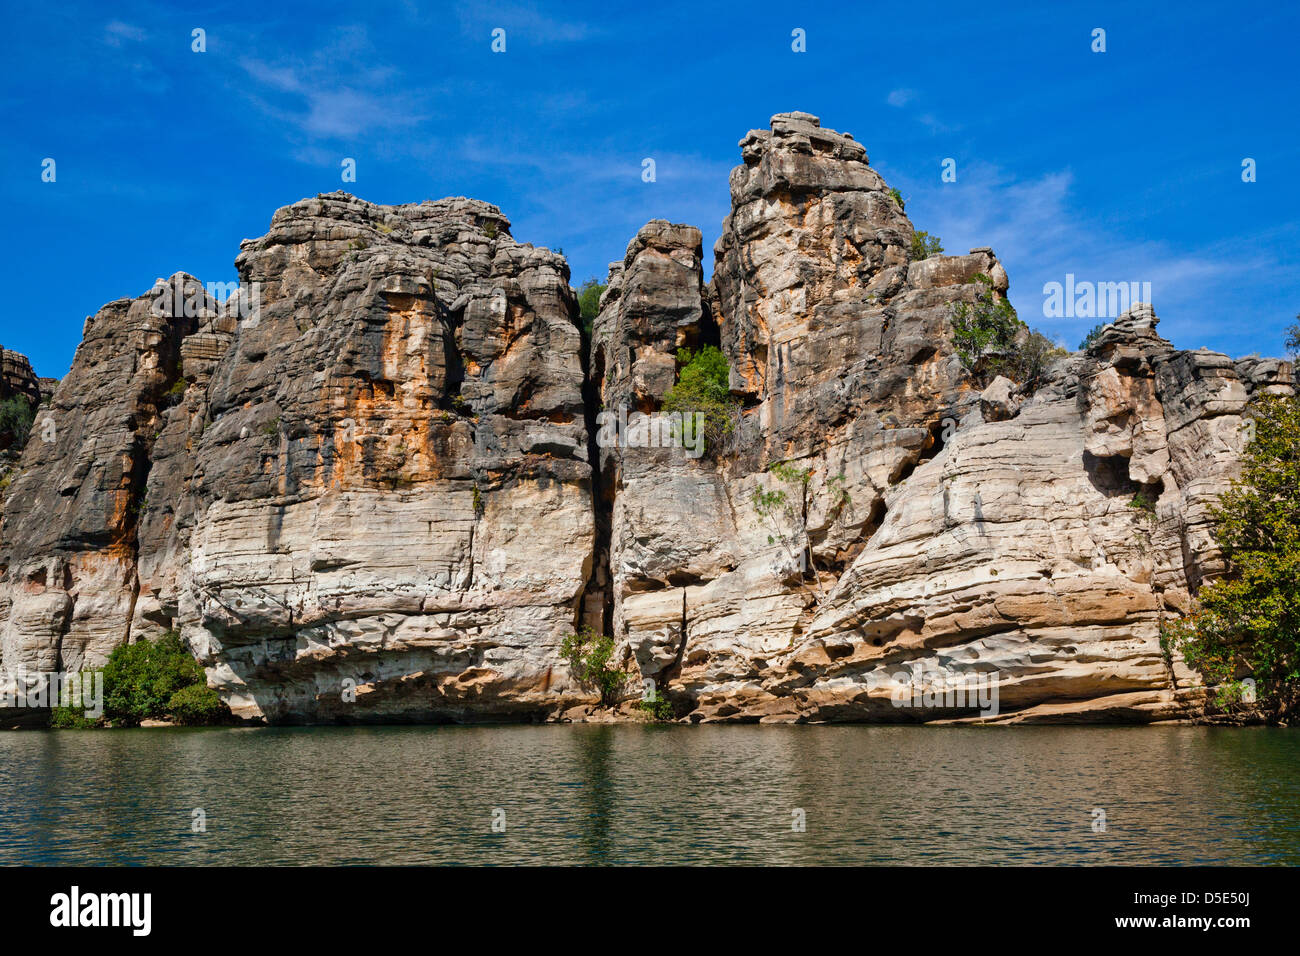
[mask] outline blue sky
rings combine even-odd
[[[4,62],[0,193],[9,217],[0,255],[7,294],[0,315],[0,344],[27,353],[42,376],[66,373],[86,316],[114,298],[144,293],[156,278],[184,269],[207,281],[230,281],[240,239],[262,235],[276,207],[339,187],[384,204],[463,194],[500,205],[517,239],[564,250],[577,283],[620,258],[637,227],[656,216],[702,227],[708,271],[743,133],[782,111],[805,110],[865,143],[873,166],[904,194],[915,226],[940,235],[949,253],[990,244],[1008,267],[1013,302],[1026,320],[1073,348],[1095,319],[1043,319],[1043,283],[1065,279],[1151,282],[1162,333],[1180,347],[1282,354],[1283,331],[1300,309],[1300,126],[1296,52],[1300,13],[1291,3],[1014,5],[728,4],[357,3],[168,5],[125,1],[106,11],[100,4],[7,4],[0,44]],[[357,183],[340,182],[340,161],[357,160]],[[1093,28],[1106,29],[1106,53],[1091,52]],[[939,180],[945,157],[957,162],[957,182]],[[207,52],[191,52],[193,29],[205,29]],[[656,159],[657,182],[641,181],[645,157]],[[56,182],[41,182],[42,160],[56,160]],[[1257,182],[1242,183],[1242,160],[1257,163]],[[506,29],[506,53],[490,50],[496,27]],[[795,27],[806,31],[806,53],[790,49]]]

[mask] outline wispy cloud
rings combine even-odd
[[[462,32],[470,36],[481,35],[485,45],[489,42],[492,30],[498,28],[506,30],[508,45],[512,37],[527,44],[539,43],[574,43],[591,39],[604,33],[604,27],[581,21],[561,18],[542,11],[535,5],[519,2],[479,3],[461,4],[457,11]]]
[[[942,121],[932,111],[918,112],[909,111],[911,118],[923,126],[932,134],[948,133],[953,131],[955,127]],[[885,101],[889,106],[899,109],[904,109],[911,104],[917,103],[921,98],[919,91],[911,88],[898,88],[891,91],[887,96]]]
[[[957,183],[917,182],[896,176],[911,197],[907,212],[917,226],[942,237],[948,254],[961,254],[974,247],[991,245],[1011,275],[1011,298],[1022,318],[1073,348],[1098,318],[1047,318],[1043,316],[1043,284],[1062,281],[1071,273],[1081,282],[1149,282],[1162,333],[1181,347],[1198,348],[1209,333],[1221,331],[1219,316],[1206,309],[1207,302],[1230,302],[1242,282],[1266,282],[1281,266],[1268,255],[1243,262],[1234,253],[1243,243],[1228,239],[1203,248],[1180,248],[1167,241],[1130,237],[1109,226],[1101,216],[1080,207],[1073,194],[1074,176],[1068,168],[1025,180],[991,164],[971,163],[960,169]]]
[[[351,139],[372,131],[389,130],[416,125],[429,117],[428,103],[418,92],[400,87],[397,70],[378,62],[379,58],[363,27],[349,27],[335,31],[330,43],[304,60],[275,60],[246,56],[238,61],[251,85],[245,92],[250,104],[306,139],[303,156],[312,155],[311,142],[324,139]]]
[[[114,47],[121,47],[128,43],[135,43],[144,41],[148,35],[144,29],[118,20],[113,20],[106,25],[104,31],[104,43]]]

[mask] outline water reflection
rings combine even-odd
[[[292,863],[647,864],[1300,863],[1299,735],[1280,729],[1139,728],[707,727],[577,725],[573,726],[240,729],[0,734],[0,863]],[[1105,832],[1092,828],[1098,808],[1105,814]],[[195,813],[200,811],[207,828],[196,833]],[[505,829],[491,825],[504,812]]]

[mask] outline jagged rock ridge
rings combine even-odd
[[[88,321],[83,345],[47,409],[54,440],[29,443],[6,499],[0,672],[97,666],[116,644],[178,628],[238,715],[271,721],[543,719],[595,716],[597,697],[559,657],[560,642],[583,620],[614,634],[619,658],[691,720],[926,720],[969,717],[969,711],[899,710],[891,695],[904,675],[994,674],[1005,720],[1164,719],[1196,712],[1198,679],[1159,646],[1160,620],[1185,610],[1200,583],[1223,568],[1207,529],[1207,507],[1235,473],[1246,401],[1257,390],[1290,391],[1288,364],[1176,350],[1155,333],[1156,316],[1143,306],[1118,319],[1087,351],[1060,360],[1032,397],[998,381],[981,394],[947,343],[952,304],[975,299],[983,273],[1005,294],[1009,277],[990,249],[909,262],[912,226],[856,141],[793,112],[744,137],[711,280],[705,281],[699,230],[655,220],[640,231],[614,266],[586,355],[567,266],[558,254],[515,242],[498,208],[463,198],[386,208],[336,193],[279,209],[266,236],[243,244],[236,262],[242,284],[257,291],[255,311],[209,300],[192,276],[168,280],[201,301],[192,315],[157,309],[158,290],[109,304]],[[632,421],[656,412],[676,376],[676,349],[709,344],[724,350],[740,410],[726,446],[695,460],[678,448],[620,447],[596,442],[597,411],[624,409]],[[794,527],[774,533],[754,494],[783,487],[774,462],[810,473]],[[1137,491],[1156,500],[1154,515],[1129,506]]]

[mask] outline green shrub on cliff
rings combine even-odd
[[[1086,351],[1109,325],[1109,323],[1099,323],[1092,328],[1081,341],[1078,347],[1080,351]]]
[[[19,449],[25,445],[35,416],[35,411],[31,404],[22,396],[17,395],[0,402],[0,434],[8,433],[11,437],[11,444]]]
[[[211,723],[226,710],[216,694],[206,687],[203,669],[194,659],[176,631],[169,631],[156,641],[144,640],[115,648],[104,668],[105,717],[119,725],[136,727],[142,720],[173,717],[179,722]]]
[[[584,328],[589,334],[598,314],[600,298],[604,292],[607,286],[598,282],[596,278],[592,277],[583,282],[578,291],[578,301]]]
[[[570,635],[563,640],[560,651],[562,657],[571,665],[580,681],[598,686],[602,705],[610,706],[617,702],[618,693],[627,682],[627,674],[613,663],[614,641],[612,637],[596,633],[590,626],[584,625],[575,633]]]
[[[1263,396],[1252,405],[1254,435],[1243,456],[1242,473],[1211,511],[1215,535],[1229,564],[1226,575],[1199,590],[1199,610],[1173,627],[1174,639],[1188,663],[1211,683],[1230,690],[1246,675],[1262,686],[1258,695],[1285,711],[1292,708],[1300,681],[1300,397]]]
[[[677,412],[684,416],[702,413],[704,422],[704,448],[716,450],[735,429],[740,407],[738,400],[729,394],[729,366],[725,356],[716,346],[704,346],[698,351],[678,349],[677,360],[681,366],[676,384],[664,395],[662,410],[670,413]]]
[[[978,374],[993,361],[1003,360],[1014,351],[1017,337],[1023,325],[1009,301],[995,293],[992,278],[980,272],[974,278],[981,287],[973,304],[963,301],[955,303],[951,308],[950,321],[953,331],[953,345],[964,367],[973,374]]]
[[[942,253],[944,250],[940,238],[932,235],[925,231],[918,230],[913,233],[910,249],[910,256],[912,260],[920,261]]]
[[[949,317],[954,348],[964,367],[982,385],[986,385],[1000,374],[1032,390],[1052,362],[1066,353],[1039,332],[1028,328],[1005,297],[997,294],[988,275],[980,273],[973,278],[981,286],[974,303],[958,302],[953,305]]]

